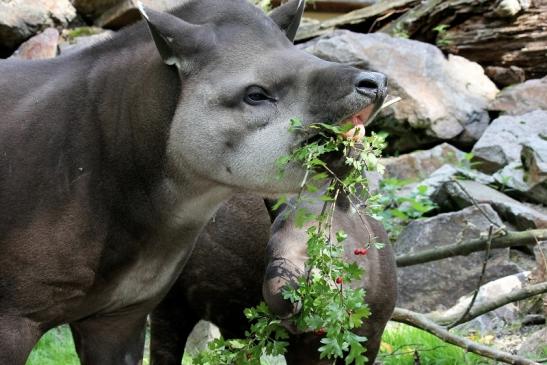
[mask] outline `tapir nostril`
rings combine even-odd
[[[363,79],[364,80],[360,80],[357,85],[356,85],[358,89],[376,89],[378,88],[378,84],[373,80]]]
[[[356,88],[359,93],[369,96],[376,97],[384,93],[386,86],[386,78],[383,74],[374,72],[361,72],[357,77],[355,85]]]

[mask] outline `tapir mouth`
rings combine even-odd
[[[354,127],[342,134],[342,137],[356,141],[361,141],[365,135],[365,127],[371,123],[380,108],[381,103],[373,103],[358,111],[358,112],[342,118],[337,122],[332,124],[340,126],[351,124]],[[304,140],[298,144],[302,146],[322,140],[324,137],[323,132],[314,130],[313,132],[307,134]]]

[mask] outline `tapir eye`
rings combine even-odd
[[[274,101],[274,99],[268,95],[268,93],[262,88],[258,86],[252,86],[247,90],[246,94],[245,99],[244,99],[247,104],[252,105],[258,105],[263,102],[268,101]]]

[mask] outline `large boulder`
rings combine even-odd
[[[484,253],[478,252],[465,256],[460,256],[414,266],[398,268],[399,294],[399,306],[423,312],[449,307],[455,304],[458,299],[472,291],[476,288],[484,259]],[[398,255],[407,254],[426,249],[436,248],[443,245],[452,244],[478,238],[482,234],[488,231],[491,221],[501,225],[502,221],[495,211],[488,204],[481,204],[479,209],[475,206],[467,208],[461,211],[441,214],[431,218],[411,222],[402,232],[394,247]],[[509,249],[504,249],[493,250],[486,273],[486,282],[522,271],[517,266],[509,261]]]
[[[96,19],[94,24],[99,27],[113,29],[117,29],[131,24],[139,20],[140,20],[140,14],[136,6],[136,2],[132,0],[123,0],[121,1],[117,1],[115,5],[102,13],[101,16]],[[140,0],[143,4],[157,11],[165,11],[183,3],[183,0]]]
[[[547,182],[544,180],[538,183],[531,183],[530,180],[535,178],[534,174],[527,171],[523,165],[519,162],[512,162],[494,174],[493,177],[501,188],[505,190],[507,194],[519,199],[524,199],[536,203],[547,205]]]
[[[505,114],[516,115],[524,114],[539,109],[547,110],[547,76],[541,79],[535,79],[529,80],[521,84],[516,85],[503,89],[489,105],[490,110],[501,112]]]
[[[122,0],[70,0],[79,13],[90,20],[99,16],[109,9],[118,4],[124,1]]]
[[[385,158],[381,159],[381,164],[385,166],[385,177],[407,180],[415,180],[428,178],[431,174],[442,166],[447,163],[457,165],[464,159],[464,153],[458,149],[446,143],[444,143],[428,150],[422,150],[394,157]]]
[[[48,28],[41,33],[34,36],[22,44],[12,56],[13,58],[17,58],[31,60],[54,58],[58,54],[59,38],[59,32],[54,28]]]
[[[546,346],[547,340],[547,326],[536,331],[523,342],[518,351],[518,354],[527,358],[540,360],[541,359],[545,359]]]
[[[483,332],[498,331],[504,329],[507,325],[511,325],[518,321],[524,314],[520,309],[517,303],[509,303],[492,311],[477,317],[469,322],[458,326],[459,330],[467,331],[471,330]],[[490,282],[482,286],[475,299],[474,306],[476,307],[496,300],[511,293],[511,292],[525,288],[529,283],[530,272],[526,271],[520,273],[501,278]],[[451,323],[446,324],[451,324],[461,317],[468,307],[472,299],[474,293],[469,293],[463,297],[452,307],[445,311],[439,312],[433,312],[428,315],[431,319],[436,320],[449,318]],[[441,322],[445,324],[445,319]]]
[[[460,181],[450,181],[443,184],[441,191],[434,195],[435,202],[445,210],[453,210],[471,206],[478,203],[490,204],[502,218],[520,230],[540,228],[547,228],[547,214],[539,206],[537,209],[516,200],[494,189],[475,181],[465,180]]]
[[[0,0],[0,49],[13,49],[28,38],[46,28],[54,26],[61,26],[66,27],[76,16],[76,11],[69,0]]]
[[[384,111],[375,123],[394,134],[402,137],[392,147],[401,151],[408,150],[435,140],[457,140],[461,142],[472,142],[481,137],[489,122],[487,107],[499,90],[485,75],[482,67],[461,57],[450,55],[447,59],[438,48],[432,45],[412,40],[393,37],[383,33],[359,34],[348,31],[336,31],[330,34],[300,46],[320,58],[350,64],[384,73],[388,76],[391,95],[400,96],[403,100]],[[414,133],[408,134],[409,129]]]
[[[482,163],[477,167],[486,172],[494,172],[513,162],[521,160],[522,144],[526,142],[533,136],[547,136],[547,111],[537,110],[522,115],[514,116],[502,116],[494,120],[474,147],[472,151],[476,159]]]

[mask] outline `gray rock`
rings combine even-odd
[[[444,143],[429,150],[416,151],[411,153],[402,155],[395,157],[385,158],[381,159],[381,164],[386,166],[385,177],[391,178],[415,180],[420,179],[424,179],[428,177],[436,170],[445,164],[457,164],[463,159],[464,153],[447,143]]]
[[[115,5],[103,12],[101,16],[96,19],[94,24],[99,27],[113,29],[117,29],[131,24],[139,20],[140,20],[140,13],[136,7],[136,3],[132,0],[124,0],[122,1],[117,1]],[[158,11],[165,11],[183,3],[185,0],[140,0],[144,5]]]
[[[399,291],[399,306],[422,312],[426,312],[453,305],[459,298],[475,289],[481,271],[484,253],[477,252],[464,257],[454,257],[438,261],[415,266],[406,267],[398,269]],[[478,208],[470,207],[461,211],[442,214],[431,218],[411,222],[402,232],[394,247],[398,255],[410,253],[477,238],[486,232],[491,224]],[[520,271],[518,267],[509,261],[509,249],[501,249],[492,251],[486,275],[486,282],[516,273]],[[501,226],[501,220],[495,211],[488,205],[482,203],[481,208],[490,220]]]
[[[0,0],[0,47],[13,48],[40,31],[49,27],[56,26],[65,26],[76,17],[76,11],[69,0]]]
[[[192,355],[194,355],[206,349],[208,343],[213,340],[220,337],[220,330],[213,324],[207,321],[201,320],[196,324],[189,337],[187,341],[185,349],[185,353]]]
[[[521,230],[537,228],[547,228],[547,215],[541,211],[534,209],[496,190],[477,182],[469,181],[448,182],[444,183],[442,189],[438,194],[434,196],[434,201],[442,207],[449,210],[467,207],[473,205],[473,201],[480,203],[490,204],[502,218]]]
[[[546,347],[547,341],[547,327],[541,329],[534,333],[525,340],[522,344],[518,351],[519,355],[524,356],[527,358],[536,359],[544,359],[547,351]]]
[[[487,66],[485,69],[485,74],[493,81],[499,86],[503,87],[521,83],[525,81],[525,71],[521,68],[513,65],[509,67],[491,66]]]
[[[16,58],[31,60],[53,58],[57,55],[59,42],[59,32],[54,28],[46,28],[43,32],[32,37],[21,45],[18,49],[11,57]]]
[[[541,79],[537,79],[529,80],[521,84],[516,85],[503,89],[489,105],[490,110],[503,112],[504,114],[515,115],[524,114],[539,109],[547,110],[547,76]]]
[[[303,48],[317,56],[328,60],[351,64],[385,73],[389,77],[390,95],[399,96],[404,99],[381,114],[378,123],[397,135],[404,136],[400,142],[402,147],[408,149],[427,141],[456,139],[467,142],[477,140],[488,125],[489,119],[486,109],[488,104],[493,100],[498,91],[496,87],[484,74],[482,67],[461,57],[449,55],[448,60],[437,47],[413,40],[391,37],[383,33],[361,34],[344,31],[337,31],[303,45]],[[411,127],[418,136],[420,131],[424,132],[422,137],[415,137],[413,142],[408,142],[411,137],[407,132]]]
[[[504,18],[509,17],[513,17],[529,7],[529,1],[515,0],[498,0],[493,11],[495,15]]]
[[[523,198],[538,203],[547,205],[547,183],[543,182],[537,183],[530,183],[529,178],[530,174],[525,169],[523,165],[519,162],[512,162],[494,174],[493,176],[497,183],[505,189],[507,189],[507,194],[517,198]]]
[[[526,181],[529,185],[533,186],[547,182],[547,134],[539,136],[541,135],[532,136],[521,145],[523,146],[521,156],[522,161],[527,173]]]
[[[472,151],[474,155],[481,163],[478,168],[483,171],[492,173],[502,168],[512,162],[521,160],[522,143],[526,142],[529,138],[535,135],[547,135],[547,111],[537,110],[529,113],[517,116],[501,116],[492,122],[478,142],[474,146]]]
[[[116,5],[122,2],[124,0],[70,0],[78,12],[87,18],[95,18],[99,16],[106,11]]]
[[[495,310],[480,316],[471,321],[458,326],[456,328],[465,332],[472,330],[483,332],[487,332],[499,330],[508,325],[512,324],[519,319],[521,312],[518,307],[517,303],[510,303]],[[528,283],[528,279],[530,272],[523,272],[508,276],[489,282],[482,286],[473,305],[478,306],[510,293],[513,291],[523,289]],[[469,305],[472,299],[473,293],[469,293],[458,300],[457,304],[447,310],[442,312],[442,316],[453,316],[460,317],[456,315],[465,312]],[[441,313],[436,312],[428,314],[433,319]]]
[[[447,164],[445,164],[431,174],[428,178],[416,183],[406,185],[406,186],[399,191],[399,194],[403,196],[410,196],[415,195],[418,191],[419,187],[424,186],[427,188],[425,195],[438,204],[438,202],[444,202],[447,198],[443,185],[456,179],[467,178],[485,184],[490,184],[495,182],[494,178],[478,171],[457,167]],[[448,210],[453,210],[451,206]]]

